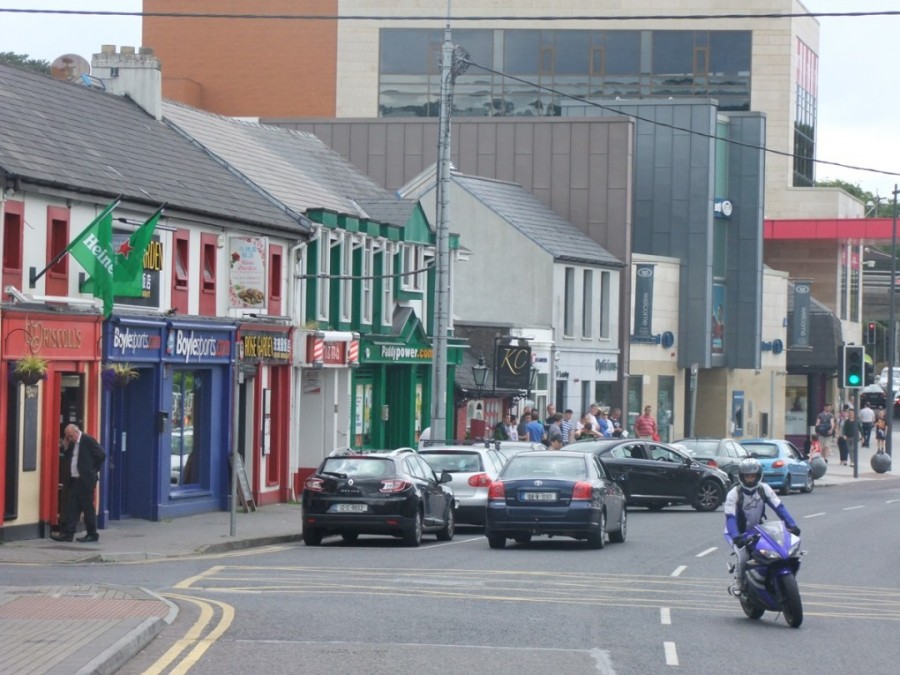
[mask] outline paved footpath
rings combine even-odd
[[[25,673],[113,673],[148,644],[177,616],[178,606],[145,589],[104,585],[49,586],[28,588],[0,586],[0,671],[3,675]],[[0,543],[0,584],[4,567],[18,565],[70,565],[126,562],[198,555],[297,541],[301,539],[301,512],[298,504],[278,504],[259,507],[256,512],[236,514],[234,521],[235,536],[231,535],[232,520],[229,512],[216,512],[158,522],[139,520],[108,521],[98,543],[61,543],[46,539]],[[816,482],[816,488],[828,488],[862,481],[895,480],[898,476],[892,472],[877,474],[870,467],[871,450],[861,448],[858,477],[854,477],[854,468],[831,461],[825,476]]]

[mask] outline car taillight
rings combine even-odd
[[[780,468],[785,466],[785,462],[784,461],[779,459],[774,462],[773,461],[772,468]]]
[[[490,484],[489,492],[488,496],[489,500],[505,500],[505,488],[504,484],[500,481],[495,481]]]
[[[409,488],[411,484],[407,481],[396,479],[381,480],[382,486],[380,489],[380,493],[399,493]]]
[[[487,474],[483,473],[478,473],[480,474],[475,474],[469,477],[468,481],[468,485],[475,488],[484,487],[489,487],[492,483],[490,478]]]
[[[713,468],[718,468],[718,466],[717,462],[713,459],[708,459],[707,462],[708,466],[712,467]]]
[[[592,486],[589,482],[584,481],[580,481],[574,484],[572,495],[572,500],[591,500],[593,491]]]
[[[315,477],[311,477],[306,480],[305,485],[305,489],[316,492],[321,492],[324,488],[324,483],[323,479]]]

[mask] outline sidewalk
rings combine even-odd
[[[113,673],[142,649],[177,617],[178,609],[176,605],[145,589],[96,584],[67,586],[15,587],[0,585],[0,651],[3,655],[1,671],[5,673],[55,673],[67,675],[74,673]],[[299,504],[276,504],[261,507],[250,513],[238,512],[235,521],[235,537],[230,536],[231,518],[229,512],[216,512],[158,522],[142,520],[107,521],[107,528],[101,530],[99,543],[62,543],[46,539],[7,542],[0,544],[0,565],[42,565],[142,561],[223,552],[301,540],[301,512]]]
[[[24,588],[0,586],[0,653],[4,653],[2,673],[111,673],[124,664],[177,617],[177,606],[145,589],[86,584],[77,586]],[[61,543],[46,539],[0,543],[0,566],[108,563],[163,559],[229,551],[301,540],[301,512],[299,504],[273,504],[249,513],[238,512],[235,519],[235,537],[230,535],[231,517],[228,512],[216,512],[158,522],[139,520],[108,521],[98,543]],[[839,486],[861,481],[888,480],[900,477],[897,472],[875,473],[869,464],[873,449],[859,448],[859,478],[853,478],[854,467],[840,466],[838,458],[831,459],[825,476],[815,482],[818,488]]]

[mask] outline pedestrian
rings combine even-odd
[[[621,417],[621,409],[617,408],[613,408],[610,412],[609,416],[609,420],[613,427],[612,436],[615,437],[621,437],[623,431]]]
[[[588,413],[587,414],[591,425],[594,430],[599,432],[599,426],[598,419],[599,415],[600,407],[598,403],[595,402],[590,404]]]
[[[510,414],[506,432],[509,440],[517,441],[519,439],[518,430],[518,425],[517,416],[513,414]]]
[[[634,430],[637,437],[644,440],[657,440],[659,437],[655,419],[651,416],[652,406],[645,406],[642,414],[636,418],[634,425]]]
[[[510,414],[505,414],[502,419],[495,426],[493,430],[492,437],[495,440],[510,440],[508,432],[510,420]]]
[[[870,441],[872,429],[874,428],[875,418],[875,413],[868,402],[866,402],[859,412],[858,418],[861,428],[861,432],[863,439],[862,447],[870,447]]]
[[[592,440],[600,437],[600,433],[594,429],[593,425],[590,420],[590,414],[586,412],[582,416],[581,423],[576,432],[575,437],[575,441],[586,440]]]
[[[822,455],[826,463],[827,463],[835,448],[837,427],[834,416],[832,413],[832,405],[827,403],[823,406],[823,410],[818,414],[815,429],[820,441],[822,449]]]
[[[567,445],[575,440],[574,434],[575,424],[573,421],[573,411],[570,409],[566,409],[563,416],[560,426],[563,438],[563,446]]]
[[[531,421],[531,414],[529,408],[525,408],[522,414],[520,422],[517,429],[518,437],[518,441],[527,441],[529,437],[528,435],[527,426]]]
[[[876,418],[875,427],[877,451],[882,453],[885,449],[885,445],[887,430],[887,423],[884,411],[879,411]]]
[[[853,466],[849,456],[851,450],[855,448],[859,440],[861,431],[859,423],[856,419],[854,410],[850,407],[847,411],[847,418],[844,422],[841,429],[840,458],[840,464]]]
[[[106,453],[95,439],[81,431],[76,424],[68,424],[63,431],[66,444],[63,457],[69,468],[70,476],[68,482],[64,518],[58,535],[50,535],[56,541],[73,542],[77,525],[83,514],[86,532],[83,537],[78,538],[78,542],[98,542],[99,538],[94,500],[95,488],[99,479],[99,471],[106,457]]]
[[[554,413],[552,417],[550,418],[551,422],[546,433],[546,441],[548,446],[552,449],[560,449],[564,444],[564,437],[561,428],[561,423],[564,416],[559,413]]]
[[[607,438],[612,436],[613,427],[608,418],[608,414],[605,410],[600,410],[597,417],[600,435]]]
[[[817,434],[811,434],[809,438],[809,449],[807,457],[808,460],[811,461],[817,458],[821,458],[822,455],[820,442]]]
[[[544,426],[540,419],[533,417],[526,426],[527,440],[533,443],[542,443],[546,437],[546,431]]]
[[[556,414],[555,405],[551,403],[546,406],[546,416],[544,420],[545,434],[549,429],[549,427],[552,423],[554,415]]]

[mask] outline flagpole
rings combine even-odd
[[[79,241],[85,235],[88,230],[94,226],[97,221],[101,219],[118,206],[122,199],[122,194],[111,203],[96,217],[87,226],[79,235],[72,240],[68,246],[56,255],[40,273],[34,273],[32,268],[29,275],[29,288],[34,288],[38,280],[42,277],[57,263],[68,253],[73,243]]]

